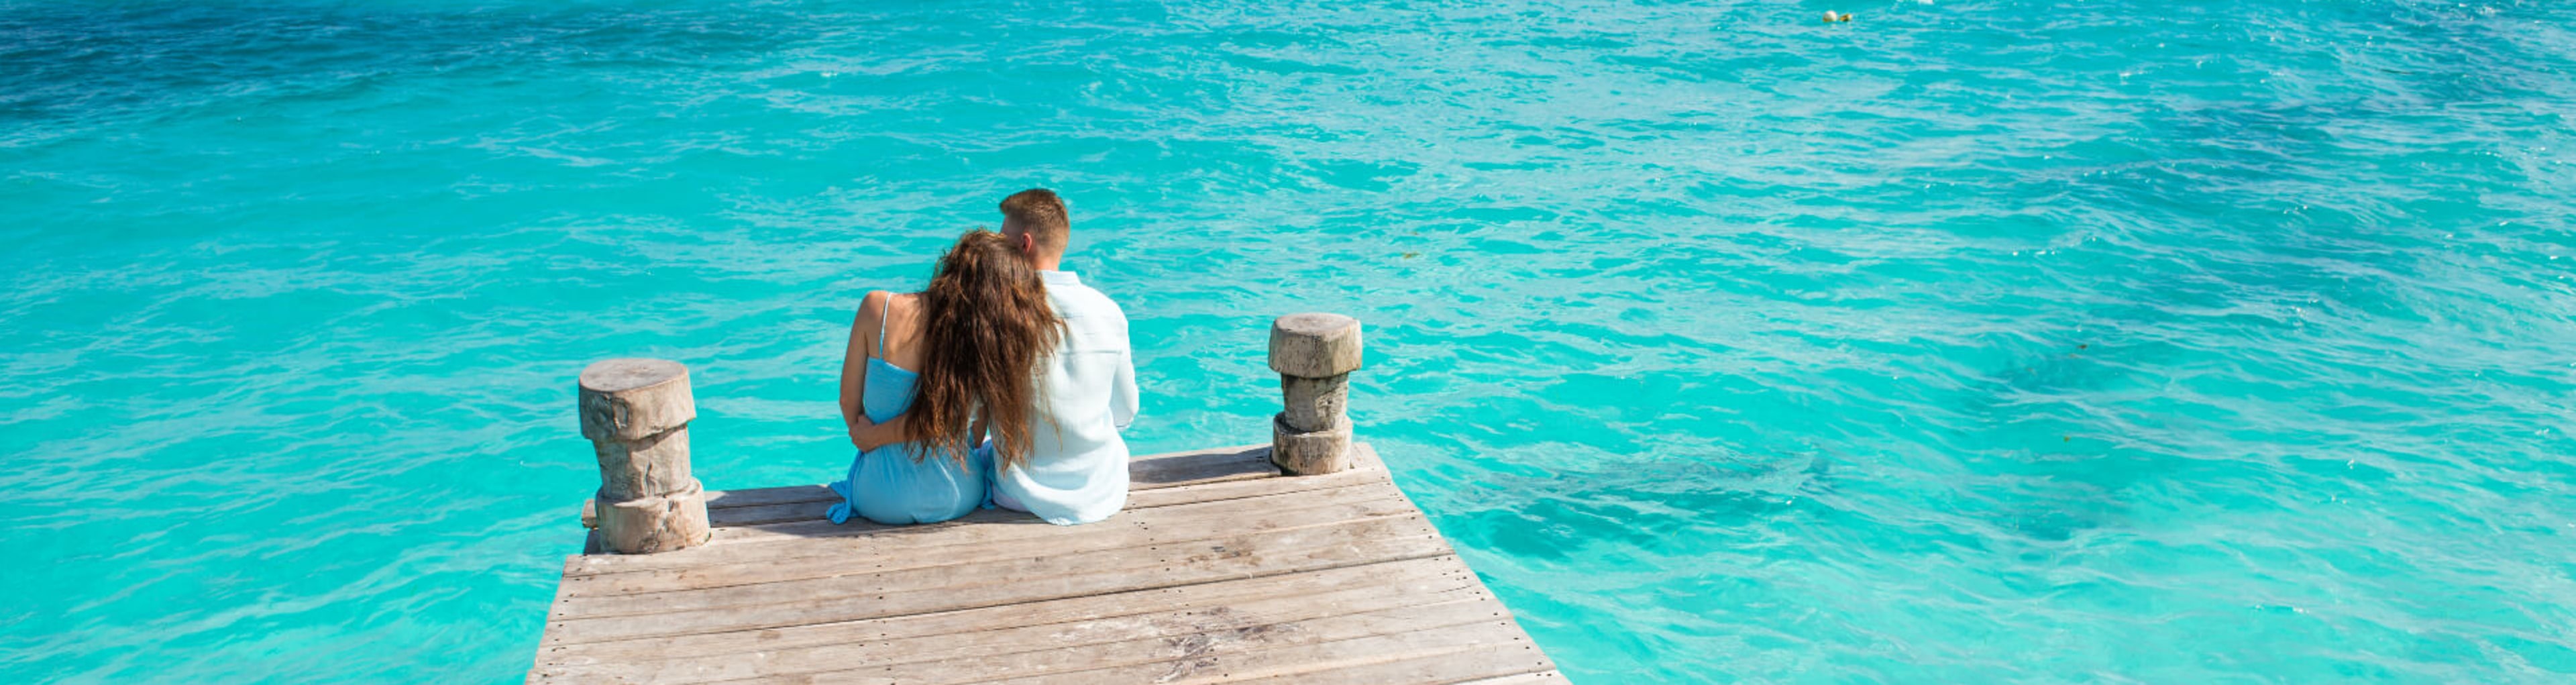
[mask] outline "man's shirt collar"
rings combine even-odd
[[[1065,270],[1046,270],[1039,272],[1044,283],[1049,286],[1077,286],[1081,285],[1076,272]]]

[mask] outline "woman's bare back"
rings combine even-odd
[[[905,370],[921,370],[924,359],[922,336],[925,325],[921,318],[920,293],[891,293],[877,291],[871,293],[870,297],[880,297],[886,310],[881,318],[884,329],[882,336],[868,336],[872,339],[881,337],[884,341],[884,349],[874,350],[872,355]]]

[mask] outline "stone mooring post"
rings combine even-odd
[[[704,544],[710,535],[709,519],[701,484],[691,473],[687,425],[696,415],[686,367],[674,361],[630,358],[605,360],[590,365],[580,374],[578,400],[581,434],[593,442],[603,483],[584,520],[599,531],[602,551],[625,554],[666,552]]]
[[[1275,417],[1272,462],[1291,475],[1319,475],[1349,468],[1352,428],[1346,413],[1349,386],[1348,373],[1361,367],[1361,329],[1356,318],[1330,313],[1299,313],[1276,318],[1270,332],[1269,366],[1280,373],[1285,410]]]

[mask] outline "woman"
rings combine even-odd
[[[828,513],[836,525],[854,514],[879,523],[897,525],[945,521],[969,513],[985,501],[992,458],[1015,464],[1026,459],[1038,396],[1039,364],[1062,337],[1062,324],[1049,306],[1041,279],[1003,235],[980,229],[966,232],[940,260],[929,286],[917,294],[867,293],[854,322],[842,368],[839,402],[851,441],[860,451],[844,480],[830,486],[843,498]],[[971,449],[988,430],[996,437],[991,453]]]

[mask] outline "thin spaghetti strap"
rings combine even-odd
[[[877,357],[881,359],[889,359],[885,349],[886,329],[895,297],[894,293],[889,293],[881,310],[880,333],[876,348]]]

